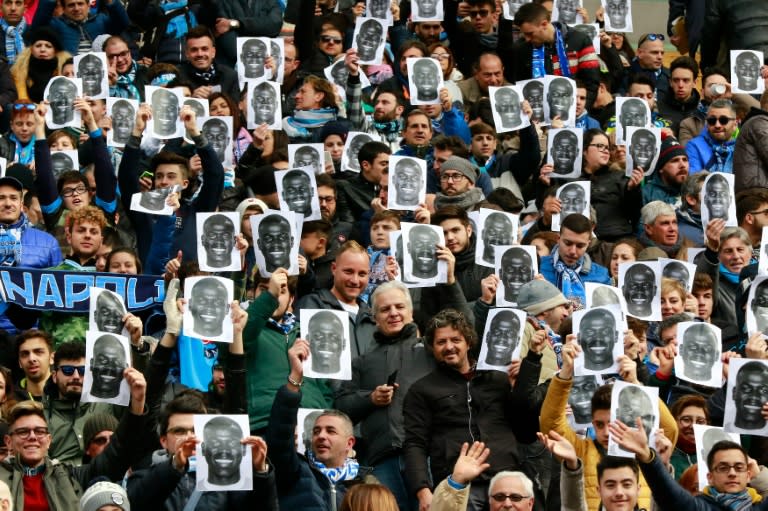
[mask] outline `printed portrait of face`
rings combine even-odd
[[[523,96],[528,102],[532,110],[532,114],[531,121],[540,122],[544,122],[544,87],[542,83],[538,81],[533,81],[526,84],[523,89]]]
[[[482,257],[484,261],[493,264],[495,261],[494,246],[512,245],[513,235],[512,231],[513,227],[511,220],[501,213],[492,213],[488,215],[483,226],[481,236],[484,248]]]
[[[670,278],[680,282],[683,287],[690,292],[689,283],[690,274],[688,268],[684,265],[682,263],[673,261],[665,265],[662,271],[662,278]]]
[[[577,11],[579,4],[578,0],[558,0],[557,4],[559,16],[558,21],[566,24],[571,25],[576,23]]]
[[[620,300],[613,288],[605,287],[599,287],[593,290],[591,306],[595,307],[607,305],[621,304]]]
[[[249,39],[243,43],[241,50],[240,59],[244,69],[244,74],[245,78],[254,79],[263,77],[266,58],[268,54],[266,44],[262,41],[258,39]]]
[[[229,299],[226,287],[213,277],[200,279],[192,288],[188,301],[188,305],[193,319],[193,331],[207,338],[222,336],[224,321],[229,311]]]
[[[602,309],[594,309],[585,314],[581,321],[578,337],[578,341],[584,353],[584,365],[586,369],[598,371],[607,369],[613,365],[613,349],[618,337],[615,318],[609,311]]]
[[[122,144],[127,144],[132,132],[136,115],[134,107],[127,101],[119,100],[113,105],[112,114],[113,141]]]
[[[631,137],[630,152],[632,159],[635,168],[639,167],[646,173],[651,171],[651,165],[655,156],[656,148],[656,140],[652,132],[645,130],[636,130]]]
[[[263,123],[270,125],[275,124],[275,117],[277,109],[277,97],[273,88],[267,82],[263,82],[254,86],[252,98],[252,106],[254,113],[254,120],[257,126]]]
[[[499,277],[504,288],[504,300],[512,303],[516,303],[520,289],[523,285],[532,280],[534,276],[533,267],[533,263],[530,255],[524,249],[517,247],[513,247],[504,252],[501,259],[501,266],[499,270]]]
[[[325,374],[331,374],[338,373],[341,369],[341,357],[345,344],[343,325],[339,319],[331,312],[324,311],[314,314],[309,322],[308,331],[308,339],[310,346],[310,360],[313,371]]]
[[[205,110],[203,106],[197,101],[191,99],[187,99],[183,102],[183,106],[187,106],[191,108],[195,113],[196,117],[201,117],[205,116]]]
[[[637,127],[642,127],[646,126],[648,122],[647,118],[646,105],[642,99],[632,98],[622,103],[621,111],[619,115],[619,119],[623,129],[623,136],[625,140],[627,136],[626,132],[626,128],[630,126]]]
[[[102,61],[96,55],[87,55],[79,61],[77,76],[82,79],[83,89],[83,95],[87,97],[94,97],[103,94],[102,83],[104,76],[104,69]]]
[[[235,227],[232,221],[227,217],[223,215],[214,215],[207,218],[203,224],[203,232],[201,238],[201,243],[206,255],[207,264],[212,267],[217,268],[226,268],[232,264],[232,251],[235,241]]]
[[[319,152],[312,147],[304,146],[297,149],[294,155],[294,163],[295,167],[311,167],[316,174],[322,171],[323,169]]]
[[[345,88],[347,81],[349,72],[347,68],[343,59],[341,59],[334,64],[331,70],[331,75],[334,83],[340,87]]]
[[[421,18],[435,17],[437,14],[437,0],[415,0],[417,5],[419,14]]]
[[[708,211],[710,220],[715,219],[720,219],[727,220],[729,216],[730,198],[730,191],[727,180],[720,175],[715,174],[706,182],[704,197],[704,204]]]
[[[760,76],[760,70],[761,64],[758,57],[752,53],[742,53],[737,56],[735,66],[737,84],[739,89],[749,91],[757,89],[758,85],[757,81]]]
[[[636,264],[627,270],[622,291],[626,301],[629,314],[634,316],[641,317],[651,316],[652,311],[652,303],[656,290],[655,276],[653,270],[648,266],[641,264]]]
[[[311,451],[312,447],[312,442],[313,430],[315,423],[317,419],[324,411],[318,410],[308,413],[304,419],[303,424],[303,429],[302,438],[304,446],[304,452],[306,453]]]
[[[521,325],[519,319],[512,311],[504,310],[495,315],[491,322],[489,330],[485,337],[485,341],[487,348],[485,363],[494,366],[508,366],[512,360],[512,355],[518,344]]]
[[[768,280],[762,282],[756,287],[751,305],[751,309],[755,318],[757,330],[767,335],[768,335]]]
[[[311,216],[312,212],[312,205],[311,200],[314,193],[310,178],[307,174],[299,170],[292,170],[284,175],[282,185],[283,187],[282,192],[283,198],[290,210],[305,217]]]
[[[398,161],[395,167],[393,180],[397,195],[397,203],[406,206],[417,206],[420,192],[424,178],[422,175],[421,169],[415,161],[408,159],[403,159]]]
[[[680,354],[683,361],[684,375],[696,381],[706,382],[712,378],[711,372],[714,365],[720,354],[717,337],[705,324],[697,324],[691,326],[685,331],[680,349]]]
[[[161,188],[159,189],[154,189],[141,193],[139,203],[142,208],[152,211],[161,211],[165,207],[166,199],[170,192],[171,188]]]
[[[367,16],[382,19],[386,19],[390,6],[390,0],[368,0],[368,9]]]
[[[574,100],[574,90],[572,85],[566,78],[555,78],[550,83],[547,95],[547,100],[550,112],[550,121],[558,115],[562,121],[569,121],[569,112]]]
[[[61,77],[54,80],[49,89],[49,96],[45,99],[49,100],[53,123],[61,125],[70,122],[74,119],[74,101],[77,94],[77,90],[76,86],[65,78]]]
[[[583,214],[586,206],[586,192],[582,187],[576,184],[570,184],[563,188],[560,194],[561,208],[561,219],[565,219],[570,214]]]
[[[700,459],[707,459],[708,455],[715,443],[722,441],[732,441],[731,437],[721,429],[714,428],[712,429],[707,429],[702,436],[702,446],[700,452]]]
[[[575,133],[568,131],[560,131],[555,134],[551,148],[554,165],[554,173],[559,174],[569,174],[573,172],[576,159],[579,155],[578,144],[578,138]],[[580,189],[583,196],[584,191],[580,187],[576,187]]]
[[[627,0],[606,0],[605,6],[605,10],[610,20],[610,24],[613,29],[623,29],[627,27],[627,19],[628,7]]]
[[[768,369],[758,361],[746,362],[739,370],[732,394],[736,410],[735,425],[742,429],[761,429],[766,426],[766,422],[761,413],[762,407],[768,400]]]
[[[374,140],[369,135],[357,135],[351,140],[347,151],[348,165],[351,168],[360,172],[360,166],[358,158],[358,154],[363,145]]]
[[[100,292],[97,298],[94,316],[94,318],[98,331],[116,334],[120,334],[124,326],[123,318],[126,314],[125,308],[117,297],[107,292]]]
[[[246,447],[241,442],[245,435],[239,425],[229,417],[215,417],[206,423],[203,429],[203,440],[200,447],[208,467],[208,475],[207,482],[213,485],[226,486],[238,483],[241,479],[240,466]]]
[[[373,20],[366,20],[361,26],[356,39],[359,60],[364,61],[371,61],[375,59],[377,50],[382,41],[383,35],[383,31],[381,25],[377,22]]]
[[[279,268],[290,269],[290,254],[293,243],[293,238],[288,220],[275,214],[265,216],[259,224],[257,245],[264,256],[267,272],[273,272]]]
[[[500,89],[495,92],[495,103],[496,109],[501,119],[502,128],[511,128],[522,124],[520,100],[516,92],[510,89]]]
[[[634,427],[636,423],[636,419],[640,416],[646,436],[650,436],[655,420],[652,403],[649,397],[640,388],[634,387],[625,387],[620,391],[618,401],[617,419],[629,426]]]
[[[410,230],[407,249],[409,251],[413,265],[413,273],[414,277],[425,279],[437,276],[438,270],[438,264],[436,254],[436,247],[439,240],[438,234],[427,226],[415,226]]]
[[[438,91],[439,77],[441,72],[438,65],[433,61],[425,59],[421,59],[416,62],[413,67],[413,80],[416,87],[419,100],[426,101],[435,100],[438,96]]]
[[[230,137],[228,131],[226,123],[220,119],[213,118],[206,121],[203,125],[201,131],[214,150],[216,154],[218,161],[223,162],[226,160],[226,151],[229,144]]]
[[[574,420],[576,424],[590,424],[592,419],[591,406],[591,398],[599,386],[596,375],[584,375],[582,376],[574,376],[573,381],[568,400],[570,406],[574,416]]]
[[[506,2],[508,9],[510,15],[513,16],[522,5],[526,3],[526,0],[506,0]]]
[[[283,52],[281,47],[278,43],[273,40],[270,40],[270,54],[274,62],[276,70],[279,70],[283,68]],[[276,71],[277,74],[280,71]]]
[[[63,173],[69,171],[74,170],[74,163],[70,157],[70,156],[64,153],[60,153],[56,152],[51,154],[51,161],[52,169],[54,177],[58,178]]]
[[[167,90],[163,89],[158,89],[152,93],[151,101],[155,130],[158,135],[163,136],[172,136],[175,132],[176,122],[179,116],[180,108],[178,99],[174,94]]]
[[[100,337],[95,341],[90,366],[93,379],[91,393],[94,397],[106,399],[116,398],[119,394],[124,371],[128,366],[123,346],[115,336],[106,334]]]

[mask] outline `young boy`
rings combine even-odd
[[[390,241],[389,237],[391,232],[400,230],[400,214],[392,210],[384,210],[374,214],[371,219],[370,230],[371,245],[367,249],[370,256],[370,268],[369,281],[365,291],[361,295],[361,299],[368,302],[371,295],[377,286],[389,280],[386,272],[387,258],[390,254]]]

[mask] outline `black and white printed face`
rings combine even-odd
[[[756,288],[751,306],[755,318],[757,330],[768,335],[768,281],[762,283]]]
[[[561,220],[572,214],[583,214],[586,204],[585,191],[581,186],[575,185],[570,185],[562,190],[560,195],[561,207]]]
[[[74,163],[71,158],[67,155],[62,153],[55,153],[51,155],[51,159],[52,171],[55,177],[59,177],[63,173],[69,171],[74,170]]]
[[[713,179],[708,180],[705,190],[704,199],[705,205],[708,210],[710,220],[715,219],[722,219],[727,220],[729,215],[730,200],[730,190],[726,179]]]
[[[366,135],[357,135],[350,143],[347,153],[348,163],[349,167],[356,170],[360,170],[359,162],[358,158],[358,154],[361,148],[367,143],[373,141],[370,137]]]
[[[624,139],[626,139],[626,128],[631,126],[634,127],[642,127],[647,125],[647,114],[644,101],[643,100],[637,99],[632,99],[623,103],[619,119],[624,130]]]
[[[111,335],[103,335],[95,341],[90,366],[93,378],[91,393],[95,397],[107,399],[116,398],[119,394],[124,371],[128,366],[123,346],[118,339]]]
[[[165,203],[169,190],[165,188],[156,189],[150,190],[141,194],[139,203],[142,208],[152,211],[160,211],[165,207]]]
[[[205,116],[205,110],[203,106],[197,101],[192,100],[188,99],[183,102],[183,106],[188,106],[193,110],[197,118]]]
[[[605,9],[607,15],[609,16],[611,27],[615,29],[621,29],[626,28],[627,22],[628,4],[627,0],[606,0]]]
[[[523,90],[523,95],[531,107],[532,111],[531,121],[540,122],[544,121],[544,86],[539,82],[531,82],[526,84]]]
[[[251,39],[244,42],[241,51],[240,57],[244,70],[244,74],[246,78],[261,78],[264,74],[264,69],[267,53],[267,48],[263,41],[256,39]]]
[[[112,121],[113,137],[114,141],[121,143],[127,143],[133,128],[135,120],[135,111],[132,105],[126,101],[119,101],[114,104],[112,111]]]
[[[226,417],[218,417],[210,421],[205,425],[203,433],[203,442],[200,447],[208,466],[208,482],[215,485],[222,486],[235,484],[240,481],[240,465],[242,460],[244,446],[240,443],[244,435],[237,423]]]
[[[437,276],[438,268],[438,264],[436,254],[436,249],[439,238],[435,231],[425,226],[416,226],[409,232],[408,249],[411,256],[413,264],[413,276],[425,279]]]
[[[635,131],[632,137],[630,150],[634,166],[641,168],[644,172],[648,172],[652,169],[650,167],[655,155],[656,145],[656,140],[651,131]]]
[[[395,170],[394,183],[397,194],[398,203],[402,205],[418,205],[419,193],[421,189],[423,178],[421,170],[417,163],[407,160],[401,160],[396,166]]]
[[[51,109],[53,122],[57,124],[64,124],[74,119],[74,100],[77,93],[75,85],[64,79],[58,79],[50,86],[48,99]]]
[[[760,75],[760,63],[758,58],[755,54],[749,53],[740,53],[736,60],[735,68],[738,87],[742,90],[748,91],[757,89],[758,87],[757,81]]]
[[[290,210],[305,217],[312,215],[312,202],[313,190],[309,176],[300,171],[292,171],[294,174],[286,174],[283,179],[283,198]]]
[[[702,324],[689,327],[685,332],[680,350],[680,355],[683,360],[684,372],[685,376],[698,381],[707,381],[711,379],[711,372],[719,353],[717,346],[717,338],[711,330]]]
[[[440,69],[433,62],[425,60],[419,60],[413,67],[413,80],[416,87],[419,99],[423,101],[432,100],[438,98],[438,89]]]
[[[80,60],[78,68],[78,76],[82,79],[83,87],[83,96],[92,96],[102,95],[102,82],[104,75],[103,63],[98,57],[90,55]]]
[[[367,16],[382,19],[386,19],[388,11],[390,7],[390,0],[369,0],[369,4],[370,11]]]
[[[626,300],[628,311],[631,315],[642,317],[649,316],[652,311],[652,302],[656,291],[655,276],[652,270],[648,267],[644,265],[635,265],[626,272],[623,293]]]
[[[574,133],[565,131],[557,133],[553,141],[551,150],[554,164],[554,168],[553,172],[559,174],[569,174],[573,172],[575,163],[578,156],[578,138]],[[582,199],[585,192],[581,188]],[[583,212],[583,208],[577,212]]]
[[[416,0],[417,5],[419,13],[421,17],[433,17],[437,15],[437,0]]]
[[[482,238],[484,246],[483,255],[483,260],[490,263],[494,263],[494,250],[495,246],[502,246],[512,244],[513,235],[512,231],[513,227],[512,222],[504,215],[500,213],[491,213],[486,219],[482,232]]]
[[[616,339],[616,325],[614,317],[606,310],[597,310],[585,315],[581,322],[578,340],[584,352],[584,367],[591,370],[607,369],[613,364],[613,350]]]
[[[101,292],[98,296],[94,314],[94,318],[98,331],[119,334],[121,333],[124,325],[123,317],[125,316],[126,312],[123,306],[117,298],[109,293],[105,292]]]
[[[308,339],[310,346],[312,369],[317,372],[328,374],[334,374],[341,370],[340,362],[344,346],[343,327],[338,318],[331,313],[319,312],[311,318],[308,329]]]
[[[231,265],[232,251],[235,241],[235,226],[229,218],[223,215],[215,215],[205,220],[203,227],[203,233],[201,237],[201,244],[206,254],[206,259],[209,266],[216,268],[225,268]]]
[[[582,376],[574,376],[572,385],[568,401],[572,410],[576,424],[586,424],[590,423],[592,419],[591,410],[591,398],[599,386],[595,375],[586,375]]]
[[[180,111],[178,98],[173,94],[167,90],[159,89],[153,93],[151,101],[155,130],[160,136],[169,136],[175,133],[176,122]]]
[[[531,281],[533,277],[533,266],[531,256],[524,250],[520,248],[513,248],[506,251],[501,258],[500,278],[504,287],[504,300],[516,304],[520,288],[525,284]]]
[[[223,324],[228,308],[228,295],[225,285],[213,278],[206,278],[197,282],[191,291],[188,301],[190,310],[193,320],[193,330],[199,334],[209,337],[217,337],[223,334]]]
[[[505,366],[510,364],[512,359],[512,355],[518,343],[520,324],[519,320],[513,312],[509,311],[502,311],[493,318],[491,325],[485,340],[487,347],[486,359],[485,360],[486,364],[494,366]]]
[[[254,112],[254,120],[257,125],[264,123],[270,125],[275,124],[275,117],[277,106],[277,97],[272,87],[265,83],[255,86],[252,100],[252,105]]]
[[[768,370],[758,362],[748,362],[739,369],[733,391],[733,398],[736,408],[735,426],[744,429],[760,429],[766,427],[766,421],[762,415],[762,407],[768,400]]]
[[[370,61],[374,59],[378,48],[382,40],[383,32],[380,24],[372,20],[368,20],[362,24],[356,40],[358,52],[358,56],[361,61]]]
[[[649,397],[638,388],[630,387],[622,389],[619,395],[618,404],[617,419],[627,425],[634,426],[636,423],[636,418],[640,417],[647,437],[651,434],[653,427],[655,417],[653,413],[653,408]]]
[[[578,0],[558,0],[559,21],[566,24],[571,25],[576,23],[577,13],[577,9],[579,8],[579,4]]]
[[[264,256],[267,269],[267,271],[272,272],[279,268],[290,268],[290,253],[293,242],[293,238],[291,234],[291,228],[288,220],[277,215],[269,215],[259,223],[257,245]]]
[[[201,130],[207,141],[210,143],[216,154],[218,161],[223,162],[226,158],[226,152],[229,142],[229,138],[227,126],[224,122],[219,119],[211,119],[206,121]]]
[[[496,109],[501,119],[502,125],[504,128],[518,126],[521,122],[521,110],[519,97],[513,90],[507,89],[501,89],[496,91],[495,98]]]
[[[690,274],[688,270],[682,263],[672,262],[665,266],[662,271],[662,277],[677,280],[686,289],[688,290]]]
[[[569,112],[573,103],[574,90],[570,82],[563,78],[555,78],[550,84],[547,96],[550,112],[550,119],[554,119],[558,115],[562,121],[567,121],[569,118]]]

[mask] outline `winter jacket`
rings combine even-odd
[[[419,327],[420,331],[426,331],[427,325],[430,319],[439,312],[444,309],[449,308],[454,309],[464,314],[471,323],[474,319],[471,308],[467,302],[458,280],[452,284],[438,284],[432,287],[410,288],[409,290],[413,306],[413,315],[414,321]]]
[[[376,327],[375,323],[370,307],[362,301],[358,301],[359,309],[353,322],[350,315],[349,323],[350,333],[353,337],[352,350],[351,354],[352,360],[368,352],[373,345],[373,338]],[[302,309],[329,309],[333,310],[344,311],[337,298],[333,295],[329,289],[320,289],[303,297],[294,304],[294,311],[297,316]]]
[[[582,283],[593,282],[611,285],[611,279],[608,269],[593,262],[589,256],[585,253],[579,276]],[[541,258],[539,271],[545,279],[554,285],[557,285],[557,277],[554,266],[553,256],[552,255]]]
[[[403,413],[405,420],[405,469],[406,479],[412,491],[433,487],[431,481],[440,481],[450,474],[464,442],[483,441],[491,450],[488,460],[492,468],[480,476],[479,480],[488,481],[495,473],[505,470],[518,470],[523,466],[519,455],[515,429],[520,423],[513,418],[520,404],[514,400],[507,374],[497,371],[474,371],[470,377],[444,365],[439,365],[436,369],[413,384],[405,400]]]
[[[127,486],[128,496],[132,506],[143,511],[185,511],[192,494],[196,492],[196,471],[180,473],[173,467],[171,458],[164,449],[153,454],[153,463],[151,467],[133,472],[128,479]],[[253,491],[203,491],[197,504],[191,509],[203,511],[211,510],[234,511],[250,510],[259,511],[278,511],[277,494],[273,467],[269,467],[268,472],[264,474],[252,471]]]
[[[478,233],[473,232],[470,238],[470,242],[468,246],[464,251],[454,254],[455,258],[455,262],[454,275],[462,290],[468,304],[471,307],[475,301],[482,297],[481,281],[487,276],[495,273],[495,268],[480,265],[475,262],[475,250],[478,237]]]
[[[694,115],[698,112],[698,108],[700,101],[700,96],[697,90],[694,88],[690,97],[685,101],[680,101],[675,98],[672,89],[668,90],[658,102],[657,108],[660,115],[671,123],[673,132],[677,137],[681,121],[687,117]]]
[[[746,49],[768,52],[768,34],[764,29],[768,24],[768,3],[754,0],[708,0],[702,33],[701,46],[701,69],[722,64],[718,59],[722,42],[727,50]]]
[[[574,447],[578,456],[584,465],[584,479],[587,501],[590,511],[598,511],[600,498],[597,489],[597,464],[606,452],[596,441],[579,437],[573,429],[569,426],[564,412],[573,380],[566,380],[556,376],[551,380],[547,394],[542,406],[540,420],[541,432],[546,434],[552,429],[567,439]],[[677,441],[678,431],[676,422],[663,402],[659,400],[660,426],[674,445]],[[651,492],[641,476],[638,503],[641,508],[650,509],[651,499]]]
[[[278,489],[280,509],[287,510],[316,511],[335,511],[341,508],[341,504],[348,488],[356,484],[376,482],[369,467],[361,466],[353,479],[332,483],[330,479],[295,449],[295,431],[297,423],[297,414],[301,399],[301,392],[294,392],[283,386],[277,392],[272,409],[266,436],[270,459],[274,466]]]
[[[221,92],[234,101],[239,101],[240,97],[240,89],[237,74],[233,69],[223,65],[215,64],[215,75],[209,79],[204,79],[198,75],[199,71],[188,62],[184,62],[179,68],[182,76],[191,83],[193,91],[202,86],[221,86]]]
[[[463,489],[457,489],[451,486],[446,478],[439,483],[435,489],[432,498],[430,506],[430,511],[466,511],[469,501],[471,484],[467,484]]]
[[[144,453],[140,447],[142,434],[147,428],[147,414],[137,415],[129,412],[124,415],[104,452],[85,465],[75,466],[69,463],[62,463],[47,456],[44,461],[43,484],[50,511],[69,511],[79,509],[79,501],[84,491],[95,478],[104,476],[111,481],[120,480],[130,466],[139,460]],[[25,510],[23,481],[24,469],[17,457],[9,457],[0,464],[0,480],[9,485],[15,511]]]
[[[76,465],[81,464],[85,448],[83,434],[83,428],[89,416],[95,413],[102,413],[119,416],[124,408],[105,403],[85,403],[78,400],[61,399],[56,397],[46,389],[42,403],[44,407],[51,438],[51,446],[48,453],[51,458]],[[58,390],[54,385],[56,394]]]
[[[685,148],[689,162],[689,174],[697,173],[703,170],[730,173],[732,173],[733,160],[734,154],[734,148],[737,138],[738,130],[731,139],[723,143],[717,142],[713,139],[708,130],[705,129],[696,137],[689,141]],[[722,155],[719,159],[716,153],[716,148]],[[730,151],[726,150],[730,147]]]
[[[722,340],[725,346],[726,341],[736,338],[740,334],[737,325],[736,298],[740,292],[738,283],[730,282],[720,271],[720,262],[717,253],[707,248],[704,253],[704,257],[700,257],[697,267],[697,272],[705,273],[711,276],[713,283],[713,297],[714,301],[711,322],[722,330]]]
[[[680,192],[681,194],[681,186],[671,186],[664,182],[660,176],[659,172],[654,172],[645,182],[642,189],[643,205],[653,201],[660,200],[677,207],[681,201]]]
[[[765,142],[768,138],[768,111],[752,108],[742,124],[734,152],[733,168],[735,176],[734,188],[736,193],[753,188],[768,188],[768,146]]]
[[[402,127],[402,119],[398,119],[397,124],[390,125],[388,122],[385,129],[381,130],[378,129],[371,115],[367,115],[363,107],[362,88],[362,84],[359,75],[352,75],[348,75],[345,90],[347,105],[346,111],[353,130],[367,133],[387,144],[393,153],[397,152],[400,146]]]
[[[597,221],[596,233],[598,238],[608,240],[613,240],[632,235],[639,220],[640,210],[642,206],[642,195],[640,186],[628,190],[629,179],[622,171],[614,171],[608,166],[603,166],[592,174],[583,173],[581,179],[590,181],[590,203],[596,209]]]
[[[278,36],[282,27],[283,20],[279,2],[275,0],[218,0],[214,5],[216,13],[216,19],[221,18],[239,21],[240,25],[237,29],[231,29],[216,38],[217,53],[216,60],[230,67],[234,67],[238,59],[236,51],[236,38],[241,37],[269,37],[273,38]]]
[[[277,300],[270,292],[262,292],[248,307],[248,320],[243,335],[248,370],[246,378],[250,427],[253,432],[266,427],[272,405],[276,392],[285,382],[290,370],[290,366],[287,352],[299,335],[300,328],[298,320],[287,334],[278,329],[269,321],[278,306]],[[332,404],[332,392],[326,381],[305,377],[302,392],[301,408],[328,409]]]
[[[48,26],[58,33],[64,50],[73,55],[77,55],[82,31],[91,42],[98,36],[104,34],[120,34],[127,28],[130,22],[122,1],[116,0],[101,3],[106,11],[90,14],[84,22],[80,23],[72,20],[63,15],[55,18],[53,15],[57,2],[53,0],[40,0],[35,16],[32,22],[30,34],[36,28],[42,26]]]
[[[371,182],[365,179],[362,172],[359,175],[350,179],[337,182],[337,211],[336,215],[341,221],[353,223],[359,220],[362,214],[371,209],[371,201],[378,196],[378,183]]]
[[[668,68],[662,66],[659,70],[653,70],[642,68],[636,56],[631,62],[629,68],[626,68],[625,78],[618,93],[624,94],[627,92],[630,78],[636,74],[641,74],[646,76],[654,82],[656,95],[659,99],[669,92],[669,88],[670,72]]]
[[[403,402],[411,386],[419,379],[433,370],[435,363],[431,353],[418,336],[416,324],[410,323],[394,336],[386,336],[379,332],[374,333],[375,344],[370,351],[352,361],[352,381],[344,382],[337,395],[335,407],[348,414],[354,423],[361,423],[361,432],[367,443],[364,461],[373,466],[387,457],[400,451],[404,445],[405,437],[403,414]],[[391,403],[385,407],[380,407],[373,404],[370,397],[376,387],[387,382],[390,375],[397,372],[396,381],[399,386],[395,392]]]
[[[680,240],[686,239],[693,243],[695,246],[700,247],[704,245],[704,236],[701,215],[693,212],[688,208],[681,207],[676,208],[676,213]]]

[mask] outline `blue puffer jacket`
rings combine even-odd
[[[371,468],[361,466],[357,475],[353,480],[341,481],[335,484],[303,456],[295,451],[294,433],[297,425],[297,413],[301,400],[301,393],[292,391],[283,385],[277,392],[272,409],[266,436],[267,443],[270,447],[270,459],[274,467],[277,481],[280,509],[310,511],[335,511],[341,508],[341,503],[348,488],[356,484],[377,482],[370,474]]]
[[[107,11],[94,14],[90,14],[82,24],[73,21],[63,16],[53,18],[53,14],[56,4],[56,0],[41,0],[32,22],[32,29],[41,26],[49,26],[59,34],[64,50],[74,55],[78,54],[79,42],[81,38],[81,30],[84,30],[90,40],[94,39],[98,36],[104,34],[118,34],[127,28],[130,22],[126,11],[121,1],[115,0],[102,3]]]

